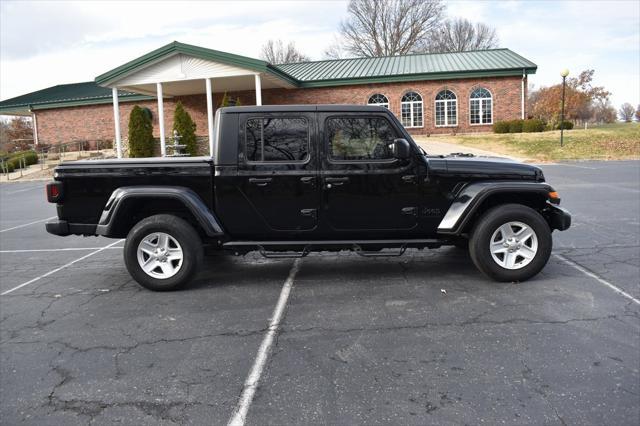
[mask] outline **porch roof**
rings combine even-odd
[[[263,73],[279,79],[286,83],[295,86],[297,82],[290,76],[266,61],[201,47],[182,43],[175,41],[171,43],[144,55],[96,77],[95,81],[98,85],[111,87],[117,84],[117,82],[143,69],[163,61],[177,55],[183,55],[187,57],[196,58],[214,63],[223,64],[256,73]]]

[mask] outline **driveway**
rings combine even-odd
[[[540,166],[575,217],[571,230],[554,234],[554,252],[546,268],[536,278],[521,284],[492,282],[476,271],[466,253],[454,248],[410,252],[402,258],[364,259],[352,253],[320,253],[300,260],[264,259],[256,255],[208,258],[206,267],[188,290],[166,293],[151,293],[133,282],[123,266],[121,241],[99,238],[55,237],[45,233],[42,221],[55,214],[55,207],[45,202],[42,182],[0,184],[0,416],[3,424],[55,425],[118,424],[153,425],[211,424],[224,425],[241,406],[247,413],[238,424],[259,425],[393,425],[503,424],[518,425],[638,425],[640,419],[640,161],[564,163]],[[277,326],[270,326],[276,310],[283,315]],[[272,343],[268,352],[261,350],[271,335]],[[255,390],[252,401],[239,397]]]

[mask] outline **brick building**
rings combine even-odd
[[[403,56],[316,61],[293,64],[273,65],[260,60],[174,42],[97,77],[94,82],[60,85],[0,102],[0,114],[33,116],[36,143],[53,144],[84,140],[113,140],[118,148],[127,130],[129,113],[135,104],[148,108],[152,113],[155,135],[159,138],[162,152],[171,128],[176,102],[181,101],[197,125],[196,133],[205,141],[213,134],[213,116],[225,93],[228,98],[243,105],[264,104],[377,104],[390,108],[412,134],[457,133],[490,131],[493,121],[524,118],[527,81],[528,74],[536,73],[537,65],[508,49],[498,49],[458,53],[409,55]]]

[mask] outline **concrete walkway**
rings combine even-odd
[[[30,166],[25,169],[19,170],[6,174],[0,174],[0,182],[9,182],[18,181],[23,182],[37,180],[50,180],[53,173],[53,165],[46,165],[44,169],[41,164],[35,164]]]

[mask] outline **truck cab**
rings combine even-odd
[[[426,162],[406,131],[388,110],[378,107],[301,106],[297,107],[258,107],[228,108],[220,112],[221,132],[227,125],[238,130],[220,135],[216,144],[215,189],[216,212],[231,234],[239,238],[275,240],[300,239],[372,239],[425,237],[434,236],[441,215],[433,213],[444,211],[446,200],[438,190],[435,182],[428,179]]]

